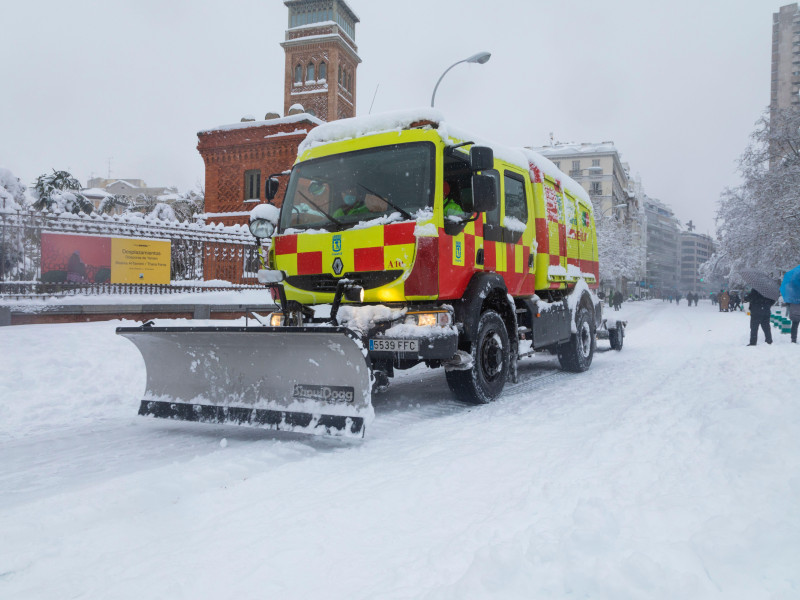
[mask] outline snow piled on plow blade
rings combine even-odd
[[[117,333],[131,340],[138,348],[145,362],[147,377],[146,389],[138,414],[164,418],[213,423],[228,423],[312,434],[354,437],[362,437],[375,415],[371,402],[370,369],[359,337],[349,329],[339,327],[144,327],[118,328]]]

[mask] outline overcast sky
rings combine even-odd
[[[546,145],[552,132],[558,142],[614,142],[649,195],[670,204],[682,222],[692,219],[701,232],[713,233],[717,198],[724,187],[737,184],[736,164],[760,115],[769,103],[772,13],[787,2],[764,0],[608,0],[600,1],[481,0],[347,0],[361,20],[355,31],[362,63],[357,74],[357,114],[375,113],[428,105],[437,78],[454,62],[484,49],[493,54],[486,65],[459,65],[448,74],[437,91],[436,105],[458,126],[507,145]],[[91,175],[143,179],[151,186],[177,186],[182,192],[204,182],[204,165],[196,149],[196,131],[283,109],[284,41],[288,11],[280,0],[5,0],[0,9],[0,44],[0,163],[30,185],[40,173],[66,168],[84,184]]]

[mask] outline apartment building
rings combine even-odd
[[[781,7],[777,13],[773,13],[771,89],[770,106],[770,112],[774,114],[775,110],[800,107],[800,13],[797,2]]]

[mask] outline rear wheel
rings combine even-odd
[[[561,367],[566,371],[577,372],[586,371],[591,365],[595,348],[595,331],[590,311],[585,307],[580,307],[576,315],[576,325],[577,333],[572,334],[569,343],[559,345],[558,356]]]
[[[623,348],[624,334],[624,330],[621,325],[616,328],[609,330],[609,340],[611,348],[615,350],[619,351]]]
[[[497,312],[489,310],[482,314],[478,324],[476,339],[469,346],[473,364],[471,369],[446,371],[447,384],[460,400],[474,404],[483,404],[493,401],[502,393],[509,371],[511,348],[505,324]]]

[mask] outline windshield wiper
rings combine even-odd
[[[414,217],[402,208],[385,198],[376,192],[368,188],[361,183],[357,183],[358,186],[362,188],[367,192],[375,196],[386,203],[388,205],[400,212],[402,216],[409,220],[414,220]]]
[[[336,219],[317,204],[309,198],[302,192],[299,190],[296,192],[301,195],[306,201],[317,209],[333,223],[342,229],[345,225],[340,221]]]

